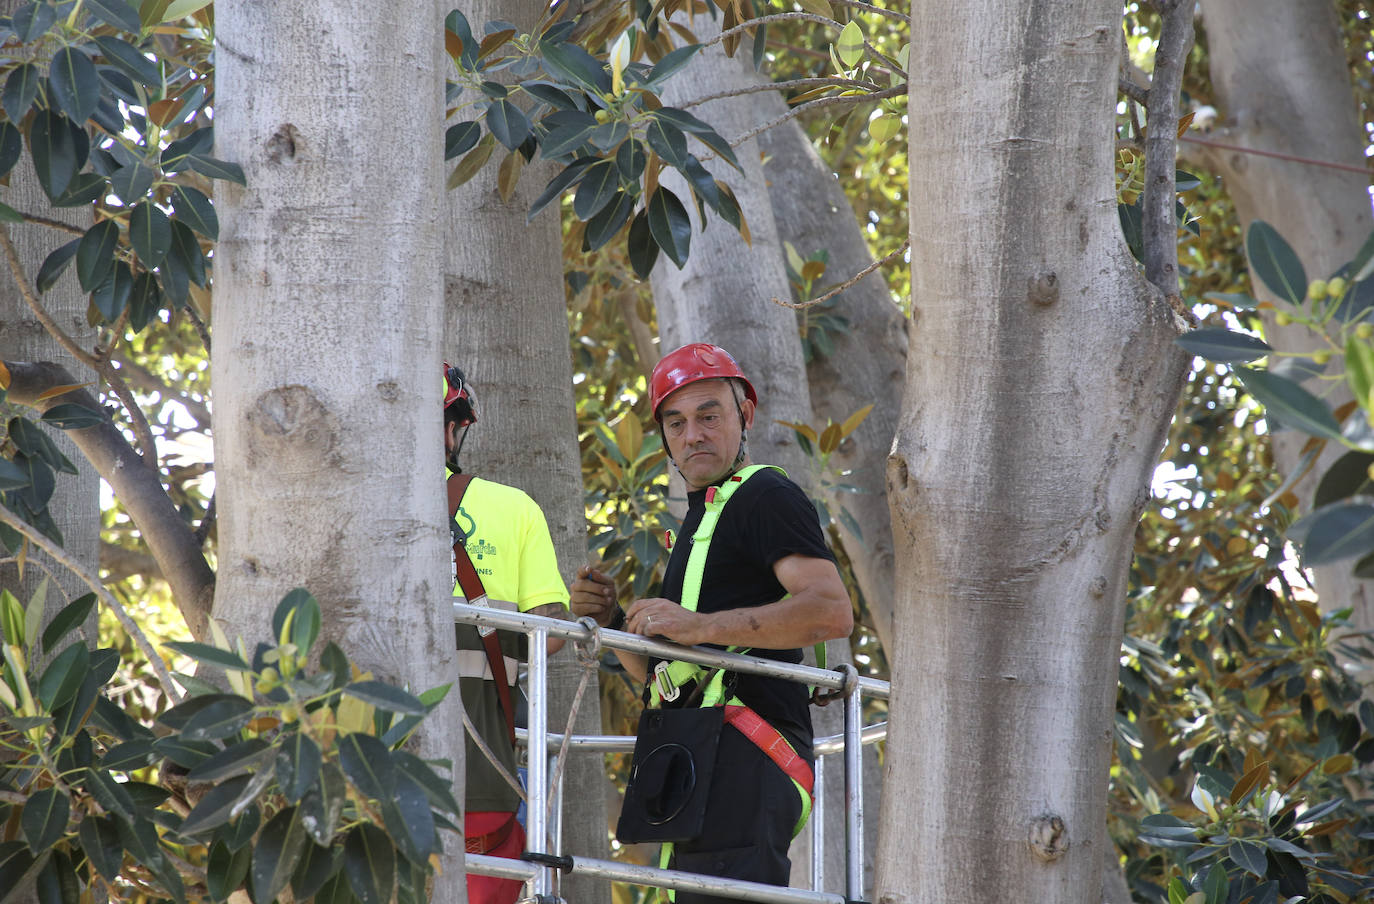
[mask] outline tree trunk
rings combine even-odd
[[[759,405],[748,443],[752,462],[781,465],[809,494],[817,491],[811,463],[798,444],[794,432],[779,421],[811,423],[813,415],[795,314],[771,299],[790,299],[783,253],[755,140],[735,149],[743,171],[742,175],[716,159],[705,165],[734,191],[753,238],[750,244],[719,218],[711,218],[704,232],[694,232],[689,260],[681,271],[662,257],[651,275],[663,352],[690,342],[702,341],[720,344],[735,356],[758,393]],[[685,74],[669,82],[663,101],[671,106],[742,86],[758,78],[742,54],[728,59],[719,44],[707,49]],[[844,801],[841,758],[830,759],[825,804],[829,817],[824,855],[827,890],[844,891]],[[761,119],[755,95],[713,101],[691,110],[729,140],[758,125]],[[838,734],[843,730],[843,707],[834,705],[811,711],[817,737]],[[809,886],[809,877],[799,871],[811,857],[811,833],[805,830],[793,843],[793,886]],[[865,782],[868,806],[875,804],[882,785],[876,756],[871,747],[865,759]],[[853,662],[847,638],[827,643],[829,666]],[[678,174],[665,171],[662,181],[692,210],[688,187]],[[693,23],[699,39],[708,40],[717,28],[700,16]],[[866,865],[871,868],[876,827],[870,818]],[[685,497],[680,478],[672,473],[673,495]]]
[[[62,535],[64,551],[91,574],[98,572],[100,519],[98,473],[82,456],[66,431],[43,427],[65,456],[77,466],[78,475],[59,475],[48,509]],[[17,283],[7,274],[0,281],[0,361],[53,362],[86,380],[95,378],[49,335],[23,298]],[[25,606],[44,578],[51,577],[45,605],[45,623],[67,603],[91,590],[78,578],[39,550],[31,548],[21,581],[16,563],[0,564],[0,588],[9,589]],[[96,334],[86,321],[87,298],[79,289],[74,274],[66,274],[41,299],[49,315],[80,346],[89,350]],[[11,176],[5,200],[19,211],[57,219],[85,229],[90,219],[87,210],[52,208],[32,171],[31,159],[26,154]],[[73,237],[36,225],[28,224],[9,228],[30,286],[47,254]],[[96,646],[96,620],[93,615],[85,627],[89,646]]]
[[[215,419],[220,565],[214,615],[250,643],[266,636],[273,607],[292,587],[305,586],[322,602],[325,636],[339,644],[360,667],[419,691],[456,680],[440,412],[441,262],[443,67],[439,4],[380,5],[352,0],[328,0],[310,5],[229,4],[217,12],[216,155],[242,164],[249,187],[221,186],[217,198],[222,230],[216,253]],[[459,796],[463,763],[461,702],[456,690],[426,720],[419,753],[453,761]],[[444,903],[466,900],[461,842],[450,836],[433,898]],[[409,123],[404,143],[386,126],[400,115]]]
[[[1219,127],[1204,138],[1236,146],[1361,167],[1367,166],[1361,122],[1345,58],[1339,22],[1331,0],[1203,0],[1201,6],[1207,30],[1210,70],[1219,105]],[[1324,278],[1352,258],[1374,226],[1370,205],[1368,174],[1192,145],[1188,152],[1223,178],[1245,232],[1256,218],[1268,222],[1293,246],[1311,279]],[[1351,560],[1314,570],[1321,603],[1327,612],[1353,606],[1352,621],[1358,630],[1374,631],[1374,582],[1355,579]],[[1311,352],[1327,346],[1302,325],[1279,327],[1270,322],[1265,329],[1271,345],[1285,352]],[[1280,469],[1289,475],[1296,469],[1307,435],[1285,430],[1272,438]],[[1305,509],[1310,504],[1318,479],[1346,449],[1330,443],[1296,491]],[[1343,383],[1336,394],[1314,378],[1308,385],[1336,406],[1351,398]],[[1285,306],[1252,275],[1254,296]]]
[[[1172,342],[1182,327],[1160,292],[1144,282],[1119,233],[1111,156],[1121,7],[1110,0],[1054,5],[989,0],[957,7],[913,7],[909,117],[910,196],[913,300],[906,401],[887,475],[898,566],[892,703],[876,899],[885,902],[1100,901],[1106,836],[1104,817],[1126,581],[1134,531],[1185,373],[1186,357]]]
[[[852,472],[841,481],[860,490],[828,494],[833,513],[845,507],[862,529],[859,537],[839,522],[844,547],[885,649],[891,642],[894,573],[893,540],[886,496],[886,461],[896,429],[906,365],[906,321],[894,303],[882,273],[876,271],[838,296],[838,313],[850,320],[849,330],[832,334],[834,353],[806,364],[811,398],[816,415],[839,423],[870,403],[874,408],[851,437],[842,442],[831,461],[837,469]],[[823,248],[829,251],[826,284],[842,283],[871,264],[873,260],[847,196],[800,126],[793,120],[759,135],[759,147],[770,160],[766,169],[771,204],[779,240],[790,241],[802,256]],[[779,93],[754,94],[758,118],[772,120],[787,108]]]
[[[471,430],[461,458],[465,471],[526,490],[545,513],[565,582],[587,559],[587,537],[563,276],[561,230],[556,203],[527,225],[527,211],[553,172],[537,159],[526,168],[510,201],[503,203],[496,187],[497,164],[505,152],[499,148],[494,161],[469,182],[448,194],[445,273],[446,336],[445,353],[474,383],[478,421]],[[564,852],[599,858],[610,857],[603,789],[607,781],[602,757],[573,754],[564,769]],[[549,664],[550,731],[563,733],[585,672],[569,643]],[[503,18],[527,32],[545,6],[542,0],[467,0],[459,5],[478,35],[487,19]],[[597,675],[593,669],[579,701],[573,730],[580,735],[602,733]],[[563,877],[561,895],[572,901],[610,901],[609,883],[583,876]]]

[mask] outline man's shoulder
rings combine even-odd
[[[748,477],[742,487],[737,491],[737,495],[755,496],[774,491],[781,490],[805,495],[800,486],[776,466],[761,466]]]
[[[518,508],[535,508],[536,504],[526,492],[516,487],[479,477],[472,477],[464,500],[480,500],[486,503],[505,506],[514,506]]]

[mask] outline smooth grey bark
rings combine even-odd
[[[221,231],[215,270],[214,434],[219,516],[219,570],[214,616],[251,645],[269,632],[269,616],[285,592],[303,585],[322,603],[325,638],[336,641],[359,667],[418,691],[458,681],[452,631],[450,559],[442,465],[440,370],[443,320],[441,207],[444,62],[438,2],[383,5],[355,0],[329,0],[306,5],[229,4],[216,12],[216,155],[242,165],[248,186],[216,186]],[[428,716],[419,740],[419,755],[451,760],[459,796],[462,785],[461,700],[455,690]],[[448,903],[466,901],[462,843],[449,836],[432,898]],[[378,125],[395,121],[402,110],[408,124],[405,142]]]
[[[1100,902],[1106,846],[1104,819],[1118,657],[1133,533],[1184,377],[1186,358],[1173,342],[1183,325],[1160,290],[1145,282],[1123,244],[1117,222],[1112,147],[1121,8],[1111,0],[1048,5],[986,0],[953,8],[919,3],[912,9],[909,120],[910,197],[913,305],[906,396],[888,475],[898,567],[892,702],[875,901],[904,902]]]
[[[783,421],[811,423],[814,417],[794,311],[771,300],[790,298],[782,248],[756,141],[752,140],[735,149],[743,174],[717,159],[705,163],[709,170],[733,189],[753,239],[748,245],[732,227],[712,215],[704,231],[694,231],[689,259],[680,271],[662,255],[651,276],[663,353],[697,340],[719,344],[735,356],[758,393],[759,404],[748,442],[752,462],[781,465],[807,492],[816,492],[810,462]],[[705,50],[687,71],[670,82],[663,96],[666,104],[678,104],[760,80],[742,54],[729,59],[719,44]],[[825,803],[829,816],[824,853],[827,890],[844,891],[844,802],[841,759],[831,758]],[[716,100],[691,109],[729,140],[760,124],[756,95]],[[804,830],[792,844],[793,886],[809,887],[810,877],[803,869],[811,854],[811,833]],[[833,705],[811,711],[816,736],[839,734],[843,728],[843,707]],[[866,805],[875,807],[882,786],[875,752],[870,748],[865,759]],[[665,171],[660,182],[675,192],[689,210],[695,209],[685,182],[676,173]],[[847,638],[826,644],[829,666],[853,662]],[[691,23],[699,39],[708,40],[717,26],[702,17]],[[866,866],[870,878],[876,826],[869,812]],[[673,495],[682,496],[681,479],[673,473]]]
[[[1202,0],[1201,8],[1207,34],[1211,76],[1219,108],[1218,124],[1207,138],[1237,146],[1362,167],[1367,166],[1363,125],[1351,86],[1337,13],[1330,0]],[[1350,260],[1373,229],[1368,174],[1192,145],[1186,152],[1221,176],[1245,231],[1256,218],[1268,222],[1293,246],[1311,279],[1328,278],[1336,268]],[[1327,612],[1353,606],[1352,622],[1359,630],[1374,631],[1374,583],[1351,576],[1352,561],[1315,569],[1320,604]],[[1284,352],[1311,352],[1327,346],[1301,325],[1280,327],[1269,321],[1265,338]],[[1290,475],[1297,467],[1307,435],[1287,430],[1273,435],[1275,454],[1282,471]],[[1331,443],[1296,490],[1305,509],[1310,504],[1318,479],[1346,449]],[[1337,406],[1351,397],[1343,384],[1335,395],[1314,380],[1308,385]],[[1252,273],[1252,288],[1257,298],[1279,302]]]
[[[836,312],[849,319],[849,330],[832,334],[833,355],[815,358],[806,365],[814,414],[840,423],[870,403],[874,408],[857,430],[839,446],[831,460],[836,469],[851,472],[841,481],[858,488],[859,493],[831,493],[828,498],[835,511],[844,506],[860,526],[860,537],[839,522],[845,550],[885,648],[891,641],[895,565],[890,517],[886,497],[886,465],[900,410],[907,351],[906,320],[893,302],[882,272],[874,272],[839,295]],[[844,282],[874,261],[848,198],[831,170],[820,157],[803,129],[793,120],[761,133],[758,145],[768,159],[765,171],[778,239],[791,242],[802,256],[824,247],[829,253],[825,284]],[[785,112],[786,104],[778,93],[752,94],[760,119],[771,121]]]
[[[461,463],[467,472],[524,489],[544,511],[565,583],[587,559],[587,539],[563,273],[561,230],[556,203],[527,225],[527,210],[556,170],[537,159],[525,169],[509,203],[497,191],[497,166],[506,152],[500,147],[488,166],[468,183],[448,193],[444,275],[446,321],[444,353],[474,382],[478,418],[463,449]],[[603,788],[607,783],[603,759],[598,755],[572,754],[564,772],[564,852],[608,859],[609,845]],[[576,734],[601,734],[600,698],[595,662],[588,671],[569,644],[549,662],[550,731],[564,732],[579,686],[586,680],[573,727]],[[500,17],[528,31],[545,6],[540,0],[467,0],[459,5],[479,35],[485,21]],[[561,877],[563,898],[576,901],[610,901],[610,883],[583,876]]]
[[[63,539],[64,550],[93,574],[97,569],[100,531],[99,477],[66,432],[49,427],[42,427],[77,468],[79,475],[57,475],[56,490],[47,507]],[[88,382],[97,379],[49,334],[23,297],[19,287],[6,268],[0,276],[0,361],[54,363]],[[66,603],[90,590],[78,578],[34,548],[21,578],[16,564],[0,564],[0,588],[9,589],[25,606],[45,576],[51,577],[45,609],[45,623]],[[90,349],[96,332],[86,321],[87,298],[80,290],[74,275],[68,273],[40,299],[47,313],[79,347]],[[25,154],[11,176],[5,195],[6,203],[20,211],[60,220],[84,229],[90,223],[89,213],[82,209],[53,208],[33,174],[31,159]],[[47,254],[73,237],[45,226],[25,224],[8,227],[30,285]],[[85,628],[89,645],[96,645],[94,615]]]

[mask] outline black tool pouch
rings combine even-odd
[[[617,840],[623,843],[660,842],[684,842],[698,837],[702,830],[724,714],[722,707],[678,709],[646,709],[641,715],[624,804],[616,831]]]

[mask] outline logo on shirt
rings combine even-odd
[[[477,543],[466,548],[473,559],[479,561],[488,556],[495,556],[497,553],[497,547],[489,543],[484,539],[479,539]]]

